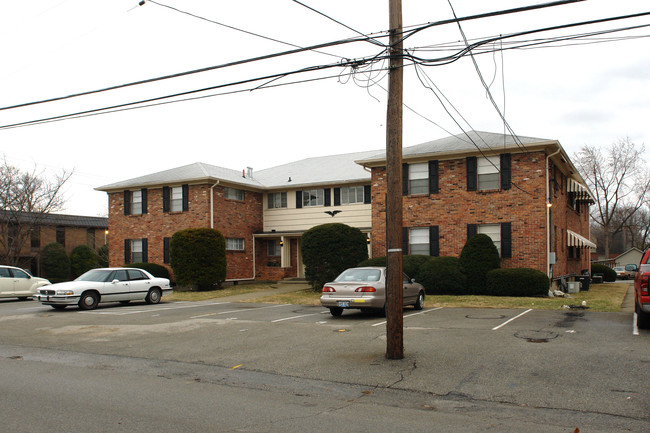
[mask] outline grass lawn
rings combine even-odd
[[[628,284],[603,283],[590,285],[590,290],[571,295],[572,298],[493,297],[487,296],[426,296],[425,307],[472,308],[506,308],[561,309],[565,305],[580,305],[584,299],[590,311],[611,312],[619,311],[628,288]],[[272,288],[274,284],[253,284],[233,286],[221,290],[202,292],[175,292],[164,299],[172,301],[196,301],[255,292]],[[320,305],[319,298],[321,293],[308,290],[299,291],[282,294],[276,294],[255,298],[255,302],[284,304],[311,305]]]

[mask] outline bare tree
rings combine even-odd
[[[646,167],[643,155],[645,148],[643,144],[638,147],[627,138],[617,141],[603,151],[595,146],[585,145],[575,156],[576,165],[584,177],[595,196],[596,205],[591,212],[591,217],[604,231],[604,248],[606,257],[609,257],[611,236],[621,230],[643,204],[648,194],[650,176]]]
[[[633,247],[643,250],[649,246],[650,238],[650,200],[647,200],[643,207],[639,208],[627,222],[624,227],[625,232]]]
[[[62,209],[65,201],[62,195],[62,188],[69,179],[73,173],[64,170],[52,178],[47,178],[44,173],[35,168],[31,171],[25,171],[9,164],[5,158],[0,165],[0,262],[15,265],[19,262],[21,256],[28,248],[31,237],[32,230],[38,229],[42,220],[45,215]]]

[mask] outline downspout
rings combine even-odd
[[[214,188],[221,183],[219,179],[215,184],[210,187],[210,228],[213,229],[214,227]]]
[[[561,149],[558,144],[558,149],[554,153],[550,154],[546,157],[546,168],[545,172],[546,184],[546,198],[545,202],[546,212],[546,257],[547,275],[550,280],[551,278],[550,250],[550,229],[551,231],[550,222],[550,208],[549,204],[551,203],[550,193],[549,178],[549,162],[550,158],[560,153]]]

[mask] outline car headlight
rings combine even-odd
[[[56,293],[58,295],[72,295],[75,293],[71,290],[57,290]]]

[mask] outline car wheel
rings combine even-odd
[[[635,302],[635,308],[637,316],[637,327],[640,329],[645,329],[650,328],[650,314],[643,312],[639,306]]]
[[[160,302],[161,298],[161,293],[160,289],[154,288],[148,292],[148,293],[145,299],[145,300],[147,304],[156,304]]]
[[[424,306],[424,293],[422,292],[420,292],[414,305],[414,309],[417,310],[422,310]]]
[[[99,296],[94,292],[86,292],[82,294],[78,303],[79,308],[83,310],[92,310],[96,308],[99,302]]]
[[[51,305],[52,308],[59,311],[64,310],[66,307],[66,305]]]
[[[332,316],[337,317],[341,316],[343,312],[343,308],[339,307],[330,307],[329,309]]]

